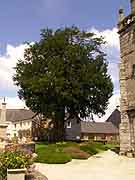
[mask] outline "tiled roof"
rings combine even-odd
[[[103,134],[118,134],[119,132],[118,128],[114,126],[111,122],[89,122],[81,121],[81,132],[84,133],[88,133]]]
[[[9,121],[13,122],[18,121],[27,120],[32,118],[35,114],[35,113],[30,110],[24,109],[7,109],[6,112],[6,120]]]
[[[120,122],[121,124],[121,115],[119,110],[117,109],[115,109],[106,121],[107,122],[112,122],[118,129],[119,127]]]

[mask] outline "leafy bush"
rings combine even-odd
[[[6,151],[0,154],[0,180],[4,180],[6,177],[7,173],[7,169],[14,169],[25,168],[29,168],[32,163],[33,163],[32,160],[32,155],[31,153],[27,153],[23,151],[19,150],[14,150],[16,151],[11,150],[10,151]]]
[[[72,158],[73,159],[88,159],[90,156],[88,153],[83,151],[76,147],[68,147],[64,149],[64,152],[68,153]]]

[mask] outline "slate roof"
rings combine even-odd
[[[81,121],[81,131],[82,133],[86,133],[101,134],[118,134],[119,132],[118,128],[114,126],[111,122],[89,122]]]
[[[119,110],[117,109],[115,109],[106,121],[107,122],[112,122],[118,129],[119,127],[120,122],[121,124],[121,114]]]
[[[25,120],[31,119],[35,114],[35,113],[30,110],[24,109],[7,109],[6,112],[6,120],[9,121],[13,122]]]

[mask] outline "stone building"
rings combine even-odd
[[[117,107],[111,114],[106,121],[106,122],[110,122],[116,127],[119,129],[119,126],[121,122],[121,113]]]
[[[9,139],[11,140],[12,138],[17,137],[24,138],[22,137],[28,138],[26,137],[32,138],[32,131],[33,123],[35,115],[32,111],[25,109],[8,109],[6,108],[6,104],[5,102],[1,104],[0,111],[0,141],[5,141],[3,140]]]
[[[75,118],[71,118],[66,122],[65,131],[65,139],[68,140],[74,141],[78,140],[85,141],[91,140],[100,141],[106,141],[110,142],[113,141],[118,142],[119,140],[119,131],[117,127],[111,122],[99,122],[85,121],[79,118],[77,118],[73,117]]]
[[[44,133],[46,136],[47,127],[48,129],[50,121],[48,118],[47,120],[42,117],[41,115],[37,115],[33,112],[30,110],[25,108],[23,109],[8,109],[6,108],[6,104],[4,101],[1,105],[0,103],[0,142],[2,142],[8,139],[9,140],[16,139],[16,138],[20,140],[21,141],[40,140],[43,139]]]
[[[130,0],[131,6],[131,13],[127,16],[125,18],[123,9],[119,9],[119,15],[118,32],[120,36],[120,49],[121,53],[120,72],[120,82],[121,102],[120,107],[121,111],[121,115],[120,136],[120,150],[121,154],[125,154],[130,151],[135,151],[135,0]]]

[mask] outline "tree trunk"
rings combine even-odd
[[[65,110],[64,108],[60,108],[59,111],[55,112],[55,116],[53,122],[54,120],[53,126],[53,130],[52,141],[55,142],[60,142],[65,140],[65,133],[64,122],[65,114]]]

